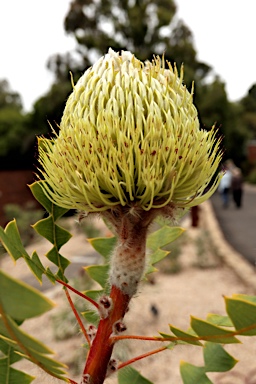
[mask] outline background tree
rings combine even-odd
[[[224,143],[226,150],[225,156],[233,158],[239,165],[244,158],[244,144],[247,139],[247,135],[243,129],[240,117],[241,111],[228,101],[224,83],[214,74],[210,66],[198,60],[192,33],[186,25],[175,17],[177,8],[173,0],[159,0],[153,3],[148,0],[138,0],[134,1],[120,0],[97,1],[93,0],[73,0],[64,23],[66,32],[74,36],[78,44],[77,52],[80,57],[80,68],[76,62],[75,70],[89,66],[98,57],[104,54],[110,46],[116,50],[130,50],[141,60],[153,59],[154,54],[164,55],[172,64],[176,63],[178,68],[185,63],[185,73],[184,80],[186,85],[190,89],[194,80],[196,85],[194,99],[200,113],[200,119],[202,127],[210,128],[214,123],[220,127],[220,132],[225,136]]]
[[[142,61],[153,58],[154,54],[165,54],[165,58],[172,63],[176,63],[179,70],[183,62],[185,66],[184,82],[190,90],[194,80],[196,82],[194,100],[200,114],[200,120],[203,127],[210,128],[214,122],[221,127],[221,133],[225,135],[226,156],[231,157],[236,156],[239,166],[244,156],[244,146],[240,146],[248,139],[248,131],[256,132],[256,117],[254,112],[256,100],[253,90],[243,102],[243,107],[239,108],[228,101],[224,83],[216,76],[209,65],[198,60],[192,32],[183,22],[176,17],[176,6],[174,0],[159,0],[153,3],[148,0],[73,0],[64,21],[64,29],[77,40],[77,51],[61,55],[57,53],[49,58],[47,66],[55,74],[55,80],[47,93],[43,95],[36,101],[30,114],[22,117],[20,96],[0,85],[0,109],[3,102],[20,108],[9,118],[5,110],[3,119],[9,127],[4,128],[4,123],[0,129],[10,133],[13,129],[11,136],[7,140],[8,134],[4,135],[5,139],[15,147],[15,137],[19,137],[21,129],[25,146],[32,153],[35,142],[35,135],[50,134],[50,126],[48,120],[57,131],[67,98],[72,90],[70,70],[75,83],[87,67],[91,65],[98,57],[104,55],[110,46],[116,50],[130,50]],[[26,126],[26,131],[21,128],[17,120],[12,125],[11,121],[17,114]],[[8,153],[12,148],[1,141],[2,146]],[[247,115],[242,119],[243,110]],[[21,149],[24,153],[24,144]]]
[[[20,95],[16,92],[12,91],[10,86],[7,80],[0,80],[0,169],[5,169],[12,168],[15,162],[17,167],[22,166],[19,160],[26,162],[27,159],[25,154],[27,147],[27,117],[22,112],[22,104]]]
[[[256,84],[254,84],[249,90],[247,95],[241,100],[241,104],[244,109],[244,114],[243,119],[244,117],[244,123],[248,132],[250,139],[256,139]]]
[[[80,56],[83,70],[90,65],[100,56],[106,52],[110,46],[116,50],[129,50],[134,53],[136,57],[143,61],[148,59],[152,59],[155,54],[161,55],[165,52],[165,58],[173,63],[175,61],[179,68],[182,63],[186,63],[185,80],[187,85],[191,86],[192,80],[200,80],[210,72],[211,68],[207,64],[198,62],[196,55],[196,51],[194,47],[192,34],[188,27],[181,21],[177,21],[175,17],[176,9],[175,1],[169,0],[159,0],[153,3],[148,0],[138,0],[134,1],[124,0],[72,0],[69,11],[65,19],[64,24],[66,32],[74,36],[78,44],[77,52]]]
[[[22,104],[20,95],[18,93],[11,90],[8,80],[4,79],[0,79],[0,109],[2,109],[8,107],[14,108],[18,110],[22,110]]]

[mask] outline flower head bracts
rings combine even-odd
[[[217,170],[221,158],[220,141],[215,138],[216,132],[213,127],[209,132],[200,129],[196,109],[193,103],[192,96],[187,90],[178,76],[177,70],[168,63],[168,70],[161,58],[155,58],[152,63],[148,62],[144,64],[137,59],[129,52],[117,53],[110,49],[108,54],[101,58],[80,78],[67,102],[60,126],[60,133],[53,142],[43,139],[40,148],[40,161],[45,182],[43,186],[47,195],[54,203],[65,208],[74,208],[90,212],[105,211],[119,205],[128,207],[136,205],[144,210],[163,207],[169,203],[179,207],[196,205],[207,199],[214,191],[218,183],[219,176],[206,194],[205,190]]]

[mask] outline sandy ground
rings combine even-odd
[[[177,274],[164,273],[162,269],[169,269],[168,262],[162,265],[161,272],[155,273],[152,283],[145,283],[141,284],[137,297],[133,299],[125,321],[127,326],[127,333],[132,334],[152,336],[157,335],[158,331],[168,333],[169,329],[168,324],[172,324],[185,330],[189,327],[190,315],[197,317],[204,318],[210,313],[225,314],[223,296],[229,296],[233,293],[255,294],[255,287],[244,283],[244,279],[239,278],[225,261],[221,253],[222,245],[217,249],[211,237],[214,233],[207,220],[202,219],[205,212],[209,217],[208,203],[204,203],[202,207],[200,228],[191,228],[189,216],[181,225],[187,229],[180,247],[181,253],[178,259],[180,270]],[[54,300],[57,305],[52,311],[39,318],[24,322],[23,328],[52,348],[56,353],[56,358],[71,367],[69,371],[69,377],[79,382],[80,375],[74,369],[74,361],[77,361],[78,371],[82,370],[84,352],[82,346],[84,341],[80,333],[66,340],[57,341],[54,336],[53,317],[59,314],[66,306],[64,294],[58,287],[46,292],[47,296]],[[182,360],[198,365],[202,364],[203,360],[202,348],[190,346],[177,346],[172,350],[165,351],[134,364],[137,369],[155,384],[182,384],[179,372],[179,364]],[[214,384],[256,384],[256,338],[240,338],[243,344],[225,347],[239,362],[232,371],[224,374],[214,373],[208,375]],[[117,356],[132,357],[156,348],[160,345],[154,342],[130,341],[118,345],[116,352]],[[86,254],[90,246],[84,241],[84,235],[75,233],[71,241],[63,247],[62,254],[72,259],[72,255],[79,255]],[[37,367],[32,366],[28,361],[18,362],[17,366],[38,377],[32,384],[39,384],[58,383],[63,382],[47,376]],[[6,257],[0,266],[14,276],[18,277],[25,276],[29,273],[26,266],[22,261],[18,261],[15,268],[10,258]],[[30,254],[36,248],[41,256],[49,249],[49,243],[42,241],[27,248]],[[244,263],[243,259],[236,259],[236,269],[252,268]],[[118,378],[114,375],[106,380],[106,384],[116,384]],[[158,309],[158,316],[154,315],[151,309],[152,304]],[[70,328],[75,328],[75,319],[71,319]]]

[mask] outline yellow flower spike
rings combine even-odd
[[[145,211],[155,208],[161,208],[168,204],[178,207],[190,207],[198,204],[207,199],[217,187],[221,176],[220,174],[206,194],[205,191],[217,169],[221,160],[220,139],[216,139],[216,131],[214,127],[208,132],[200,129],[197,112],[190,93],[182,83],[183,75],[183,67],[179,78],[176,66],[172,67],[169,62],[165,68],[164,58],[157,57],[151,62],[142,63],[129,52],[114,52],[111,48],[108,53],[87,70],[74,87],[66,105],[60,126],[60,131],[53,141],[40,138],[39,159],[44,180],[43,187],[48,198],[59,206],[93,212],[110,210],[116,206],[131,207],[136,206]]]

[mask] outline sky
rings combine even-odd
[[[7,79],[13,91],[17,91],[21,96],[25,111],[31,110],[34,102],[48,90],[53,80],[53,75],[47,70],[46,65],[48,58],[55,53],[63,53],[75,49],[75,39],[65,34],[63,23],[64,18],[69,8],[70,0],[1,0],[0,5],[1,20],[0,25],[0,79]],[[229,101],[236,101],[246,95],[252,84],[256,83],[256,52],[255,48],[256,26],[255,20],[256,8],[256,0],[175,0],[178,10],[176,16],[184,21],[192,32],[198,60],[202,61],[213,67],[214,71],[225,83]]]

